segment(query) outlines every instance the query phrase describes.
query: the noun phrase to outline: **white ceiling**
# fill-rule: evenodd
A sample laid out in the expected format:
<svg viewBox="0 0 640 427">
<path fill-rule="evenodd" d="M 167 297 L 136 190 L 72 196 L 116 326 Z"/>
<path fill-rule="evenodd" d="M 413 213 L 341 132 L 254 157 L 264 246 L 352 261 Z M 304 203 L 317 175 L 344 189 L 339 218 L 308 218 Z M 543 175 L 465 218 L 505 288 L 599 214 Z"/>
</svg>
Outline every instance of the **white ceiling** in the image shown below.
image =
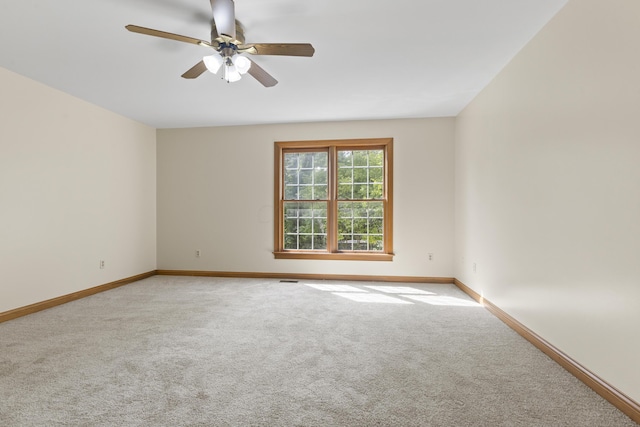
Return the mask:
<svg viewBox="0 0 640 427">
<path fill-rule="evenodd" d="M 281 83 L 272 88 L 265 88 L 248 75 L 238 82 L 229 84 L 209 72 L 192 81 L 179 77 L 212 50 L 204 47 L 127 32 L 123 26 L 133 24 L 202 39 L 209 40 L 211 9 L 209 0 L 4 0 L 0 9 L 0 66 L 135 120 L 159 128 L 370 119 L 456 116 L 568 0 L 236 0 L 236 18 L 244 24 L 247 43 L 312 43 L 317 51 L 312 58 L 270 56 L 251 57 Z"/>
</svg>

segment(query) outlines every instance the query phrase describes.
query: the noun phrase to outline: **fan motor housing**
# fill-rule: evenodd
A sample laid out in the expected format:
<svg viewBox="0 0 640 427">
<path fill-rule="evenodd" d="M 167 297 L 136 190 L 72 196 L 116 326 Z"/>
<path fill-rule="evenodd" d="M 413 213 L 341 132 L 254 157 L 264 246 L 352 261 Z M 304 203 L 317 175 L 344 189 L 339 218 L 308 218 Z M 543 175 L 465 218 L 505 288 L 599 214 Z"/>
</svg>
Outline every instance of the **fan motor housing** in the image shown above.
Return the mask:
<svg viewBox="0 0 640 427">
<path fill-rule="evenodd" d="M 245 43 L 244 28 L 242 24 L 237 20 L 235 21 L 236 35 L 235 40 L 231 40 L 232 44 L 241 45 Z M 212 24 L 211 38 L 212 42 L 217 39 L 220 39 L 215 23 Z"/>
</svg>

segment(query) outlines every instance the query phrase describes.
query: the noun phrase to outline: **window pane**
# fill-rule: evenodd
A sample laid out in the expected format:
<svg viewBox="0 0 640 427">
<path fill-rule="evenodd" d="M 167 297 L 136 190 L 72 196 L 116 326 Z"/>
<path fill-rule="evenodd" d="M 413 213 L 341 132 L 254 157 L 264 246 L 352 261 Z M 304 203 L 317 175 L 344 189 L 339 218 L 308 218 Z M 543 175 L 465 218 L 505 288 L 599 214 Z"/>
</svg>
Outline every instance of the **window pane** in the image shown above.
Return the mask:
<svg viewBox="0 0 640 427">
<path fill-rule="evenodd" d="M 369 169 L 360 167 L 361 168 L 355 168 L 354 171 L 353 176 L 354 174 L 354 180 L 353 178 L 354 183 L 364 183 L 368 182 L 367 175 L 368 170 Z"/>
<path fill-rule="evenodd" d="M 382 235 L 383 231 L 383 223 L 382 218 L 371 218 L 370 222 L 369 223 L 369 233 Z"/>
<path fill-rule="evenodd" d="M 338 152 L 338 166 L 341 167 L 349 167 L 349 168 L 353 166 L 352 153 L 351 151 L 341 150 L 339 151 Z"/>
<path fill-rule="evenodd" d="M 338 202 L 338 249 L 344 251 L 383 251 L 383 202 Z"/>
<path fill-rule="evenodd" d="M 351 243 L 351 240 L 341 240 L 339 241 L 338 250 L 343 251 L 352 251 L 353 249 L 353 247 Z"/>
<path fill-rule="evenodd" d="M 301 200 L 312 200 L 313 198 L 313 190 L 312 186 L 300 186 L 299 191 L 299 195 L 298 199 Z"/>
<path fill-rule="evenodd" d="M 298 176 L 297 169 L 286 169 L 285 172 L 285 184 L 290 185 L 296 185 L 298 182 Z"/>
<path fill-rule="evenodd" d="M 382 167 L 384 158 L 383 154 L 383 150 L 371 150 L 367 153 L 369 153 L 369 166 L 372 167 Z"/>
<path fill-rule="evenodd" d="M 298 199 L 298 182 L 297 159 L 297 155 L 296 157 L 288 155 L 285 155 L 285 163 L 288 165 L 295 165 L 296 169 L 285 169 L 284 177 L 285 185 L 285 200 L 293 200 Z"/>
<path fill-rule="evenodd" d="M 314 167 L 318 168 L 322 168 L 326 169 L 328 166 L 328 152 L 324 151 L 325 152 L 319 152 L 315 153 L 314 160 Z"/>
<path fill-rule="evenodd" d="M 382 184 L 370 184 L 369 187 L 369 198 L 372 199 L 379 199 L 383 198 L 383 188 Z"/>
<path fill-rule="evenodd" d="M 353 196 L 350 198 L 357 199 L 367 199 L 367 188 L 368 188 L 367 184 L 354 184 L 353 187 Z"/>
<path fill-rule="evenodd" d="M 313 167 L 314 153 L 300 153 L 299 155 L 300 161 L 299 159 L 301 169 L 306 169 L 311 168 Z"/>
<path fill-rule="evenodd" d="M 369 244 L 369 250 L 372 251 L 381 251 L 384 249 L 383 244 L 383 238 L 382 234 L 378 235 L 370 235 L 368 236 Z"/>
<path fill-rule="evenodd" d="M 370 167 L 369 170 L 369 182 L 376 183 L 382 183 L 383 181 L 383 169 L 380 167 Z"/>
<path fill-rule="evenodd" d="M 292 186 L 285 186 L 285 200 L 297 200 L 298 198 L 298 188 L 300 188 L 296 185 Z"/>
<path fill-rule="evenodd" d="M 289 233 L 289 235 L 285 235 L 284 246 L 285 249 L 297 249 L 298 247 L 297 238 L 297 234 L 290 235 Z"/>
<path fill-rule="evenodd" d="M 284 157 L 284 165 L 285 169 L 297 169 L 298 167 L 298 155 L 296 154 L 285 154 Z"/>
<path fill-rule="evenodd" d="M 304 169 L 299 171 L 299 183 L 302 184 L 312 184 L 313 182 L 313 171 L 312 169 L 304 170 Z"/>
<path fill-rule="evenodd" d="M 314 191 L 313 198 L 315 200 L 326 200 L 328 197 L 327 189 L 328 189 L 327 185 L 318 185 L 314 187 Z"/>
<path fill-rule="evenodd" d="M 338 187 L 338 199 L 352 199 L 353 193 L 353 188 L 352 184 L 339 184 Z"/>
<path fill-rule="evenodd" d="M 316 235 L 318 234 L 314 235 L 313 244 L 313 248 L 311 249 L 318 250 L 325 250 L 327 246 L 326 239 L 326 235 Z"/>
<path fill-rule="evenodd" d="M 359 235 L 354 235 L 353 244 L 353 250 L 360 251 L 367 251 L 368 249 L 368 241 L 366 240 L 367 236 Z"/>
<path fill-rule="evenodd" d="M 342 236 L 351 235 L 352 233 L 352 221 L 348 218 L 340 218 L 338 222 L 338 233 Z M 340 237 L 339 240 L 345 240 L 348 238 L 344 237 Z"/>
<path fill-rule="evenodd" d="M 338 182 L 341 183 L 350 184 L 353 182 L 352 177 L 352 173 L 353 169 L 349 167 L 347 168 L 341 167 L 338 171 Z"/>
<path fill-rule="evenodd" d="M 318 185 L 323 184 L 327 184 L 327 168 L 316 167 L 314 171 L 314 184 Z"/>
<path fill-rule="evenodd" d="M 369 203 L 370 214 L 372 218 L 383 218 L 383 213 L 384 211 L 382 203 Z"/>
<path fill-rule="evenodd" d="M 353 232 L 359 234 L 367 234 L 368 232 L 368 222 L 366 218 L 355 218 L 353 222 Z"/>
<path fill-rule="evenodd" d="M 312 219 L 310 218 L 300 218 L 299 221 L 298 229 L 298 233 L 300 234 L 305 233 L 303 234 L 308 234 L 312 233 Z"/>
<path fill-rule="evenodd" d="M 384 184 L 383 150 L 338 150 L 338 199 L 358 199 L 362 200 L 383 198 Z"/>
<path fill-rule="evenodd" d="M 354 218 L 366 218 L 367 216 L 367 211 L 368 207 L 366 202 L 355 202 L 351 204 Z"/>
<path fill-rule="evenodd" d="M 313 224 L 313 228 L 314 234 L 326 234 L 326 220 L 325 218 L 319 219 L 321 218 L 315 218 Z"/>
<path fill-rule="evenodd" d="M 328 152 L 324 151 L 322 152 L 284 153 L 284 200 L 327 200 L 327 195 L 328 169 L 327 165 L 328 159 Z"/>
<path fill-rule="evenodd" d="M 305 250 L 309 250 L 313 248 L 312 237 L 311 235 L 299 235 L 299 240 L 300 244 L 298 249 Z"/>
<path fill-rule="evenodd" d="M 365 151 L 360 150 L 356 151 L 353 151 L 353 165 L 356 166 L 367 166 L 368 164 L 368 151 Z"/>
<path fill-rule="evenodd" d="M 285 234 L 297 234 L 298 232 L 298 223 L 297 219 L 293 218 L 286 218 L 284 224 L 284 230 Z"/>
<path fill-rule="evenodd" d="M 327 202 L 284 202 L 284 214 L 285 218 L 284 229 L 284 250 L 326 250 L 327 214 Z"/>
</svg>

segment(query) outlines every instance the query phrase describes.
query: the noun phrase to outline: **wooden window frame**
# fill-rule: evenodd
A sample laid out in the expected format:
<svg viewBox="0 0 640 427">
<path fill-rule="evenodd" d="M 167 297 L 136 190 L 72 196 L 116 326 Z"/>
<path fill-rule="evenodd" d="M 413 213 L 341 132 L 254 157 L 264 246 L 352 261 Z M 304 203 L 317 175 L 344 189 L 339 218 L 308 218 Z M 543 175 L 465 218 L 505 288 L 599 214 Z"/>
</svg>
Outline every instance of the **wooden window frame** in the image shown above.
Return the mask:
<svg viewBox="0 0 640 427">
<path fill-rule="evenodd" d="M 339 260 L 370 261 L 392 261 L 394 256 L 393 249 L 393 138 L 377 138 L 371 139 L 296 141 L 276 141 L 274 156 L 274 249 L 273 254 L 276 259 Z M 384 196 L 382 200 L 384 209 L 383 234 L 383 251 L 379 252 L 357 251 L 338 251 L 337 232 L 338 215 L 337 208 L 338 204 L 336 179 L 337 153 L 338 149 L 345 150 L 382 149 L 384 153 Z M 328 149 L 328 170 L 327 251 L 309 250 L 284 250 L 284 184 L 283 159 L 285 151 L 315 151 Z"/>
</svg>

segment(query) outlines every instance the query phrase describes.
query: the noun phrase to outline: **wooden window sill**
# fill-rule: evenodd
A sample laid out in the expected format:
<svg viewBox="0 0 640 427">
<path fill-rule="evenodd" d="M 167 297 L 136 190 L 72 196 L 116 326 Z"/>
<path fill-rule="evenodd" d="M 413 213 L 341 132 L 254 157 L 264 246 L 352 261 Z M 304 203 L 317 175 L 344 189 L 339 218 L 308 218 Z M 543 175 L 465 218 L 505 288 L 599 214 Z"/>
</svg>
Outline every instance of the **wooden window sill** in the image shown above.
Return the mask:
<svg viewBox="0 0 640 427">
<path fill-rule="evenodd" d="M 394 254 L 378 253 L 355 253 L 339 252 L 335 253 L 323 252 L 284 251 L 282 252 L 273 252 L 275 259 L 295 259 L 318 260 L 340 260 L 363 261 L 392 261 Z"/>
</svg>

